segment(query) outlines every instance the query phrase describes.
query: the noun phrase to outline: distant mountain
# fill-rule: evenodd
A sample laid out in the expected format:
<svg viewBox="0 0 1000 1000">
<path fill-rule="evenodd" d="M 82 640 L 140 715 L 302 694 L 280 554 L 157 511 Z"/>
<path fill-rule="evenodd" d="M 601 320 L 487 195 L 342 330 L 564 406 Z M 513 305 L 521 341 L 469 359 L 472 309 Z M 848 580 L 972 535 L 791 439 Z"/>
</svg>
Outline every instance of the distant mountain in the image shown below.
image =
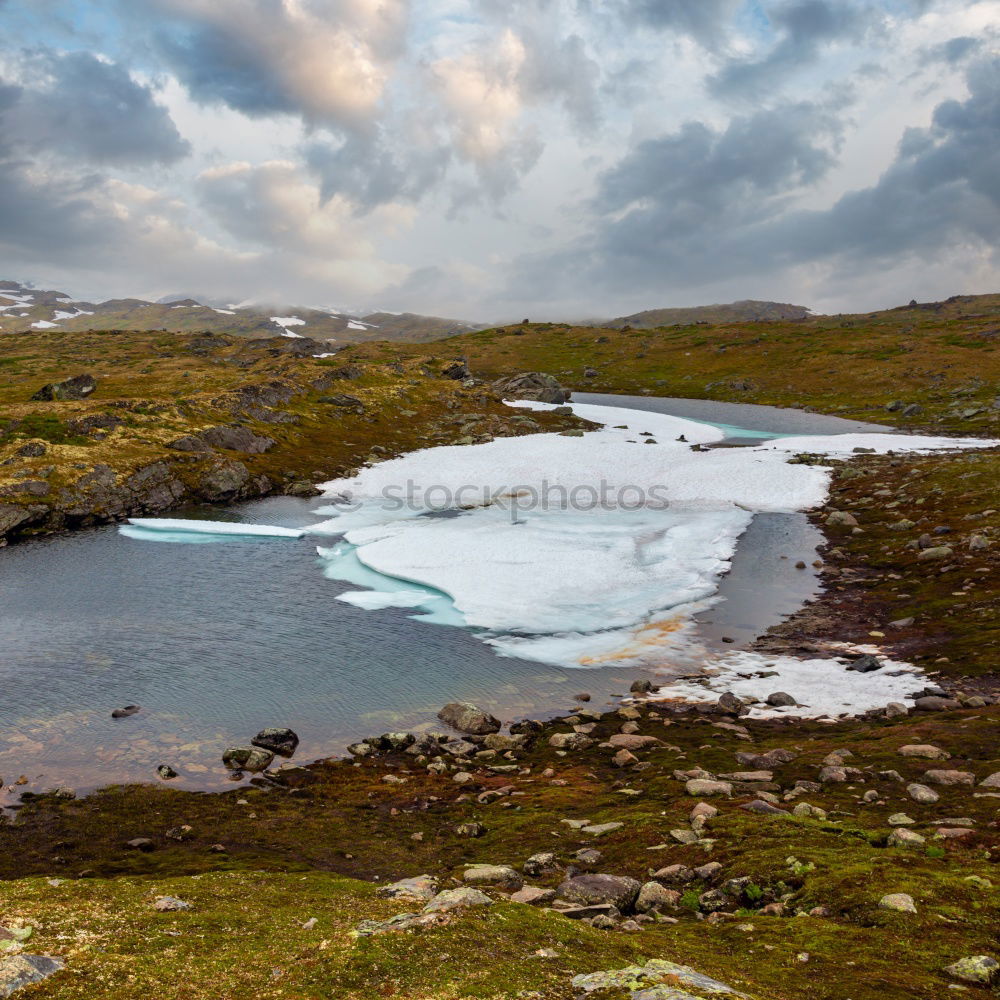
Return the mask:
<svg viewBox="0 0 1000 1000">
<path fill-rule="evenodd" d="M 648 310 L 607 321 L 594 321 L 586 325 L 613 328 L 630 327 L 642 329 L 701 323 L 717 324 L 731 322 L 796 320 L 806 319 L 812 313 L 807 307 L 767 301 L 745 300 L 732 303 L 686 308 L 669 308 Z"/>
<path fill-rule="evenodd" d="M 406 313 L 377 312 L 359 316 L 337 311 L 302 307 L 237 304 L 206 304 L 193 297 L 169 296 L 157 303 L 128 297 L 96 303 L 72 299 L 64 293 L 27 287 L 13 281 L 0 281 L 0 334 L 45 329 L 82 330 L 159 330 L 182 333 L 206 331 L 255 338 L 281 335 L 347 343 L 386 340 L 418 343 L 476 330 L 479 326 L 449 319 Z"/>
</svg>

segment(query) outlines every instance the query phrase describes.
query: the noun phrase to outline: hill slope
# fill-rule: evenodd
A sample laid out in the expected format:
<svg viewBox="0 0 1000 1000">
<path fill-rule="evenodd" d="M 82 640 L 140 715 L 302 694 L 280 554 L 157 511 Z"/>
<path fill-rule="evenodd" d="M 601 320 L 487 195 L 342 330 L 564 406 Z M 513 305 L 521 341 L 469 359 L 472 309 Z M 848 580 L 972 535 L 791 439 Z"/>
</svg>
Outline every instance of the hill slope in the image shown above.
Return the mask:
<svg viewBox="0 0 1000 1000">
<path fill-rule="evenodd" d="M 787 320 L 805 320 L 811 312 L 807 307 L 767 301 L 742 300 L 734 303 L 682 308 L 667 308 L 647 310 L 608 321 L 596 322 L 592 325 L 619 328 L 626 326 L 642 329 L 702 323 L 751 322 Z"/>
<path fill-rule="evenodd" d="M 351 343 L 385 339 L 419 342 L 450 336 L 475 329 L 473 325 L 454 320 L 408 313 L 396 314 L 381 312 L 358 316 L 336 311 L 302 307 L 235 304 L 222 307 L 204 304 L 192 298 L 155 302 L 132 298 L 113 299 L 98 303 L 74 300 L 64 293 L 27 287 L 12 281 L 0 281 L 0 333 L 15 333 L 52 329 L 69 331 L 102 330 L 161 331 L 179 333 L 209 332 L 256 338 L 284 335 Z"/>
</svg>

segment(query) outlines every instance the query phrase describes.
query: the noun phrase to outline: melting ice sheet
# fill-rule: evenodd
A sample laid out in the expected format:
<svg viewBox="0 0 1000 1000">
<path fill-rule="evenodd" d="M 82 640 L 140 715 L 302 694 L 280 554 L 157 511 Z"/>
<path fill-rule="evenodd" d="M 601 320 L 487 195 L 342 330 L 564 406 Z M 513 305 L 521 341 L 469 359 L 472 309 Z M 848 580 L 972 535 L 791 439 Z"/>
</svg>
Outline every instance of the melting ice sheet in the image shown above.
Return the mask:
<svg viewBox="0 0 1000 1000">
<path fill-rule="evenodd" d="M 231 538 L 301 538 L 305 533 L 304 529 L 242 523 L 168 518 L 130 518 L 128 524 L 120 526 L 119 531 L 122 535 L 140 540 L 168 542 L 208 543 Z"/>
<path fill-rule="evenodd" d="M 316 512 L 333 517 L 307 530 L 344 538 L 342 544 L 318 549 L 326 575 L 368 588 L 339 596 L 360 608 L 403 607 L 419 609 L 428 620 L 474 627 L 501 653 L 570 667 L 645 666 L 678 676 L 696 665 L 706 671 L 701 681 L 677 681 L 677 695 L 731 689 L 761 695 L 783 688 L 809 707 L 794 710 L 817 715 L 862 709 L 902 698 L 915 687 L 915 669 L 902 663 L 868 675 L 849 674 L 834 660 L 805 661 L 740 652 L 721 654 L 701 648 L 692 618 L 715 601 L 720 577 L 728 570 L 738 539 L 758 511 L 805 511 L 825 501 L 830 470 L 786 461 L 797 452 L 849 455 L 856 448 L 921 451 L 990 446 L 993 442 L 880 434 L 779 438 L 754 448 L 692 451 L 692 445 L 713 444 L 726 435 L 717 427 L 656 413 L 577 403 L 574 413 L 604 426 L 580 438 L 554 434 L 502 439 L 478 446 L 433 448 L 376 465 L 351 478 L 323 485 L 332 503 Z M 528 409 L 545 409 L 544 404 L 516 403 Z M 755 678 L 766 669 L 779 676 Z"/>
</svg>

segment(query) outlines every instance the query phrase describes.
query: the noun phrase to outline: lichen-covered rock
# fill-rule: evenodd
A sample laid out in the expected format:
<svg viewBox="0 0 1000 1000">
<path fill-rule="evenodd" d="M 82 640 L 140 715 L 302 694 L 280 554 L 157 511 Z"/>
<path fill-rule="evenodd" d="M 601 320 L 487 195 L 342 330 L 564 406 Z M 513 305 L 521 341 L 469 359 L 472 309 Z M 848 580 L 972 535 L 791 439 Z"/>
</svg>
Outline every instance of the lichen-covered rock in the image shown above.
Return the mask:
<svg viewBox="0 0 1000 1000">
<path fill-rule="evenodd" d="M 732 795 L 733 787 L 730 782 L 707 779 L 692 779 L 687 781 L 685 786 L 687 794 L 694 797 L 709 797 L 724 796 L 728 797 Z"/>
<path fill-rule="evenodd" d="M 593 744 L 593 740 L 583 734 L 582 733 L 559 733 L 555 734 L 549 738 L 549 744 L 552 748 L 572 751 L 577 751 L 585 749 Z"/>
<path fill-rule="evenodd" d="M 970 787 L 974 785 L 976 780 L 975 775 L 969 772 L 965 772 L 956 770 L 929 770 L 924 774 L 925 779 L 934 783 L 946 786 L 965 785 Z"/>
<path fill-rule="evenodd" d="M 664 960 L 654 959 L 641 966 L 630 966 L 620 970 L 579 975 L 573 978 L 571 985 L 585 995 L 602 990 L 625 990 L 630 992 L 635 1000 L 640 997 L 646 1000 L 705 1000 L 712 998 L 719 1000 L 750 1000 L 746 995 L 725 984 L 697 972 L 689 967 Z M 654 992 L 657 987 L 665 987 L 669 992 Z"/>
<path fill-rule="evenodd" d="M 950 754 L 938 747 L 932 745 L 922 744 L 912 744 L 899 747 L 899 753 L 904 756 L 928 759 L 941 761 L 950 759 Z"/>
<path fill-rule="evenodd" d="M 514 869 L 508 866 L 486 865 L 477 865 L 464 871 L 463 879 L 467 884 L 475 886 L 492 886 L 509 891 L 516 891 L 522 888 L 524 883 L 521 875 Z"/>
<path fill-rule="evenodd" d="M 555 890 L 540 887 L 530 886 L 526 886 L 511 895 L 511 902 L 527 905 L 543 906 L 547 905 L 555 899 L 556 895 Z"/>
<path fill-rule="evenodd" d="M 643 884 L 634 905 L 636 910 L 641 913 L 646 913 L 659 910 L 677 908 L 681 895 L 678 891 L 665 888 L 661 883 L 654 881 Z"/>
<path fill-rule="evenodd" d="M 887 840 L 888 845 L 892 847 L 917 846 L 925 843 L 925 838 L 913 831 L 905 828 L 898 828 L 891 833 Z"/>
<path fill-rule="evenodd" d="M 878 904 L 879 908 L 898 912 L 911 913 L 916 913 L 917 911 L 913 898 L 909 895 L 904 893 L 894 893 L 883 896 Z"/>
<path fill-rule="evenodd" d="M 19 954 L 0 959 L 0 997 L 7 997 L 26 986 L 40 982 L 62 969 L 65 965 L 62 959 L 45 956 Z"/>
<path fill-rule="evenodd" d="M 225 425 L 210 428 L 201 432 L 199 436 L 210 446 L 252 454 L 261 454 L 266 452 L 276 444 L 275 440 L 271 438 L 257 435 L 247 427 L 239 425 Z"/>
<path fill-rule="evenodd" d="M 274 756 L 271 751 L 253 746 L 247 747 L 232 747 L 223 752 L 222 759 L 224 765 L 231 770 L 244 770 L 252 772 L 264 771 L 272 762 Z"/>
<path fill-rule="evenodd" d="M 913 800 L 921 804 L 932 804 L 937 802 L 940 797 L 935 791 L 924 785 L 919 783 L 912 783 L 907 786 L 907 792 Z"/>
<path fill-rule="evenodd" d="M 978 985 L 989 985 L 1000 977 L 1000 962 L 989 956 L 981 955 L 965 957 L 945 968 L 944 971 L 953 978 Z"/>
<path fill-rule="evenodd" d="M 391 884 L 380 887 L 376 894 L 381 897 L 416 902 L 428 902 L 434 898 L 438 890 L 438 880 L 429 874 L 403 879 Z"/>
<path fill-rule="evenodd" d="M 492 905 L 493 900 L 483 892 L 475 888 L 464 887 L 441 891 L 424 908 L 423 913 L 429 913 L 450 912 L 454 910 L 476 906 Z"/>
<path fill-rule="evenodd" d="M 557 871 L 559 867 L 558 860 L 558 856 L 552 852 L 540 852 L 528 858 L 522 865 L 522 869 L 525 874 L 534 877 Z"/>
</svg>

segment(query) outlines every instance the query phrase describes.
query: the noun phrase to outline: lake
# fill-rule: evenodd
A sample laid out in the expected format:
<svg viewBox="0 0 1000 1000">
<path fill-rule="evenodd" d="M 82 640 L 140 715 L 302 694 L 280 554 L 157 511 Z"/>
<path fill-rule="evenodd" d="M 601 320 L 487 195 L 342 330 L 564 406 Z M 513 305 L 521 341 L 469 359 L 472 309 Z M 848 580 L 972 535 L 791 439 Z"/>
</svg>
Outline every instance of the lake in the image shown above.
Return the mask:
<svg viewBox="0 0 1000 1000">
<path fill-rule="evenodd" d="M 166 762 L 181 772 L 176 785 L 209 790 L 229 786 L 219 755 L 228 744 L 244 743 L 262 726 L 290 726 L 301 736 L 300 761 L 342 753 L 347 742 L 379 731 L 435 726 L 438 707 L 451 700 L 474 700 L 504 719 L 550 715 L 570 707 L 574 693 L 588 691 L 599 708 L 623 693 L 641 672 L 622 668 L 574 670 L 498 654 L 470 630 L 414 621 L 406 608 L 364 610 L 334 599 L 353 585 L 323 578 L 314 540 L 233 539 L 216 544 L 176 546 L 125 539 L 115 525 L 18 544 L 0 552 L 0 672 L 4 693 L 0 714 L 0 771 L 8 803 L 21 791 L 67 786 L 79 792 L 113 782 L 155 780 L 155 767 Z M 700 636 L 710 645 L 730 638 L 738 649 L 816 593 L 816 572 L 810 567 L 821 537 L 803 514 L 760 514 L 740 541 L 731 572 L 721 583 L 722 602 L 698 616 Z M 573 400 L 653 410 L 728 427 L 726 443 L 737 444 L 779 434 L 818 434 L 877 427 L 789 410 L 698 401 L 576 394 Z M 321 501 L 279 497 L 225 508 L 188 509 L 181 516 L 295 526 L 310 524 Z M 128 703 L 143 706 L 138 715 L 114 721 L 111 711 Z M 23 774 L 29 783 L 10 787 Z"/>
</svg>

